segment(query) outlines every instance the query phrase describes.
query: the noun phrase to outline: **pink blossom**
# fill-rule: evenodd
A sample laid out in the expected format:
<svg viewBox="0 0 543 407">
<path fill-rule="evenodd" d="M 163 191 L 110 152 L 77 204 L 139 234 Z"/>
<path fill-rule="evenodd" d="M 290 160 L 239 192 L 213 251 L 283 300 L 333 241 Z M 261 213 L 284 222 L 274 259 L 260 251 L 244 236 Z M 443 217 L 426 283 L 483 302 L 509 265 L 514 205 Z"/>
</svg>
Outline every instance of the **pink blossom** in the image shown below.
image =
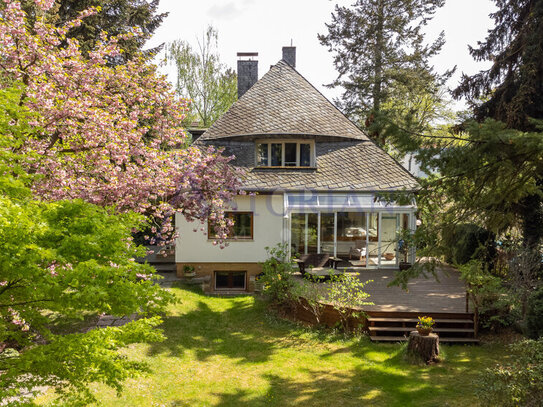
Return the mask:
<svg viewBox="0 0 543 407">
<path fill-rule="evenodd" d="M 21 151 L 28 154 L 27 168 L 39 176 L 32 190 L 43 199 L 54 200 L 79 198 L 101 206 L 113 206 L 120 212 L 137 211 L 154 220 L 152 231 L 157 234 L 148 241 L 153 245 L 156 240 L 170 242 L 176 234 L 171 221 L 174 214 L 181 210 L 187 220 L 202 219 L 214 216 L 220 219 L 240 187 L 240 172 L 228 164 L 232 158 L 223 156 L 221 150 L 186 147 L 187 137 L 182 125 L 189 101 L 176 98 L 170 84 L 143 57 L 136 57 L 123 65 L 112 67 L 106 64 L 108 58 L 119 54 L 118 40 L 140 34 L 133 32 L 114 39 L 103 37 L 86 59 L 81 53 L 78 42 L 66 37 L 69 30 L 81 24 L 82 19 L 97 12 L 95 8 L 86 10 L 75 20 L 59 28 L 47 24 L 44 18 L 38 17 L 32 29 L 28 28 L 18 0 L 3 0 L 5 5 L 0 22 L 0 48 L 2 52 L 1 76 L 7 80 L 0 82 L 0 89 L 12 80 L 24 82 L 26 87 L 20 102 L 36 115 L 32 124 L 39 132 L 38 137 L 26 139 Z M 226 236 L 229 222 L 216 222 L 217 236 Z M 53 5 L 53 0 L 35 0 L 38 9 L 46 11 Z"/>
</svg>

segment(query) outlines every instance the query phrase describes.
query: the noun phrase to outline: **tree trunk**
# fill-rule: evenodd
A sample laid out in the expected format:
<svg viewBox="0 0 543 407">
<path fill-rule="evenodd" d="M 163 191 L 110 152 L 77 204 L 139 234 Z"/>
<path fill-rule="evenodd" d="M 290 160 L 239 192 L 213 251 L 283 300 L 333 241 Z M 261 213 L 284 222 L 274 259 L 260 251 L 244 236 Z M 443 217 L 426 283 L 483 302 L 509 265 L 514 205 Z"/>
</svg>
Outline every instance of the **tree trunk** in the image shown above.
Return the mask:
<svg viewBox="0 0 543 407">
<path fill-rule="evenodd" d="M 430 334 L 427 336 L 422 336 L 416 331 L 410 332 L 407 352 L 409 356 L 422 360 L 424 363 L 428 364 L 438 361 L 439 349 L 439 337 L 435 334 Z"/>
</svg>

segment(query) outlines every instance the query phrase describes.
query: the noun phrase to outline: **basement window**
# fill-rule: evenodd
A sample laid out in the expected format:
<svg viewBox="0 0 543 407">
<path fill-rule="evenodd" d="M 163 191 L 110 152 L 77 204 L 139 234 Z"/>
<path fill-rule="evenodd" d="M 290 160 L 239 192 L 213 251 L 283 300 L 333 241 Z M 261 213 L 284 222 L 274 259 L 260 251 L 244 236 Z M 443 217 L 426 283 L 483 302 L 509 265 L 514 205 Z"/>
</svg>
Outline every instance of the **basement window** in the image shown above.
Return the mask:
<svg viewBox="0 0 543 407">
<path fill-rule="evenodd" d="M 218 290 L 234 289 L 239 290 L 245 290 L 246 286 L 246 271 L 215 271 L 215 289 Z"/>
<path fill-rule="evenodd" d="M 305 141 L 256 142 L 256 167 L 309 167 L 313 166 L 314 158 L 314 143 L 310 141 L 304 140 Z"/>
</svg>

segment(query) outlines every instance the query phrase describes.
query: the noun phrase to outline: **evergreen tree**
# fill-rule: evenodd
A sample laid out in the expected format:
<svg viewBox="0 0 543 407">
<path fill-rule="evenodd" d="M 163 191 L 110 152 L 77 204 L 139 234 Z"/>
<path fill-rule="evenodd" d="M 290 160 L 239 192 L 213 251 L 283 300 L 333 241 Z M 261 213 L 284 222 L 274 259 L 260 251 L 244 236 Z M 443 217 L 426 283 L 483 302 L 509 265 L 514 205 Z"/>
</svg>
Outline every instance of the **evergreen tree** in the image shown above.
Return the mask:
<svg viewBox="0 0 543 407">
<path fill-rule="evenodd" d="M 489 32 L 485 41 L 478 43 L 478 48 L 469 47 L 471 55 L 478 61 L 486 60 L 492 62 L 491 68 L 471 76 L 463 75 L 461 85 L 453 92 L 456 98 L 466 96 L 474 111 L 475 118 L 481 120 L 489 117 L 506 123 L 508 127 L 523 131 L 535 131 L 538 125 L 530 119 L 543 119 L 543 31 L 541 27 L 543 20 L 543 0 L 495 0 L 499 10 L 492 14 L 496 26 Z"/>
<path fill-rule="evenodd" d="M 134 27 L 142 31 L 143 36 L 120 41 L 120 45 L 124 52 L 123 56 L 115 58 L 112 62 L 116 64 L 123 63 L 133 57 L 137 52 L 141 51 L 146 41 L 160 25 L 168 13 L 158 14 L 159 0 L 56 0 L 56 6 L 50 12 L 52 21 L 59 26 L 76 18 L 83 11 L 92 7 L 99 7 L 101 11 L 84 19 L 81 25 L 70 30 L 67 38 L 75 38 L 79 41 L 81 51 L 85 54 L 92 50 L 100 39 L 101 33 L 105 31 L 110 37 L 133 31 Z M 32 0 L 27 0 L 24 9 L 31 18 L 35 9 Z M 159 51 L 161 46 L 146 51 L 148 55 L 153 55 Z"/>
<path fill-rule="evenodd" d="M 543 116 L 543 44 L 543 0 L 495 0 L 499 10 L 492 15 L 496 26 L 489 32 L 485 41 L 478 43 L 478 48 L 469 48 L 474 59 L 493 61 L 490 69 L 471 76 L 464 76 L 460 85 L 453 93 L 458 98 L 466 96 L 473 109 L 474 117 L 478 122 L 489 118 L 503 122 L 509 130 L 517 130 L 519 135 L 516 139 L 505 143 L 503 137 L 493 137 L 486 140 L 485 151 L 497 149 L 502 162 L 510 162 L 519 170 L 511 175 L 518 185 L 524 173 L 523 183 L 530 186 L 519 196 L 515 194 L 511 207 L 521 217 L 523 238 L 526 246 L 535 248 L 540 244 L 543 237 L 543 211 L 542 207 L 543 187 L 543 134 L 541 133 Z M 477 173 L 472 174 L 475 184 L 484 182 L 484 178 L 475 178 Z M 525 140 L 527 134 L 531 136 Z"/>
<path fill-rule="evenodd" d="M 433 16 L 436 10 L 444 4 L 444 0 L 358 0 L 351 8 L 337 6 L 332 16 L 332 22 L 327 24 L 328 34 L 319 36 L 319 41 L 334 53 L 334 62 L 339 74 L 338 78 L 329 86 L 345 88 L 340 101 L 335 101 L 349 118 L 362 127 L 369 127 L 370 134 L 380 143 L 384 144 L 388 127 L 392 121 L 395 128 L 409 130 L 414 133 L 424 131 L 426 126 L 438 114 L 436 110 L 429 115 L 421 115 L 416 109 L 428 108 L 428 104 L 417 102 L 399 107 L 400 101 L 432 100 L 439 105 L 442 101 L 440 87 L 451 74 L 438 75 L 429 64 L 429 59 L 440 51 L 444 43 L 443 32 L 431 45 L 425 44 L 422 29 Z M 422 127 L 412 127 L 418 121 L 413 117 L 424 118 Z"/>
</svg>

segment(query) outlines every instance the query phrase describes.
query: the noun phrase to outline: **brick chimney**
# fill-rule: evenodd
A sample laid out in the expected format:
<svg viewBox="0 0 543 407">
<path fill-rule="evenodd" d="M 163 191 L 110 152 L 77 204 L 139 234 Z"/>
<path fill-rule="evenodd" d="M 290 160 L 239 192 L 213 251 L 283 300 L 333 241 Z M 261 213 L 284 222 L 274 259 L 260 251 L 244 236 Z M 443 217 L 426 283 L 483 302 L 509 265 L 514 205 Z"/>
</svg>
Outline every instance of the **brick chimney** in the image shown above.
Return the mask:
<svg viewBox="0 0 543 407">
<path fill-rule="evenodd" d="M 245 59 L 238 59 L 237 64 L 237 73 L 238 95 L 238 99 L 242 97 L 258 80 L 258 60 L 252 58 L 258 58 L 258 53 L 252 52 L 238 52 L 237 54 L 238 58 L 247 58 Z"/>
<path fill-rule="evenodd" d="M 291 67 L 295 68 L 296 64 L 296 47 L 292 46 L 286 46 L 282 48 L 282 59 L 290 65 Z"/>
</svg>

